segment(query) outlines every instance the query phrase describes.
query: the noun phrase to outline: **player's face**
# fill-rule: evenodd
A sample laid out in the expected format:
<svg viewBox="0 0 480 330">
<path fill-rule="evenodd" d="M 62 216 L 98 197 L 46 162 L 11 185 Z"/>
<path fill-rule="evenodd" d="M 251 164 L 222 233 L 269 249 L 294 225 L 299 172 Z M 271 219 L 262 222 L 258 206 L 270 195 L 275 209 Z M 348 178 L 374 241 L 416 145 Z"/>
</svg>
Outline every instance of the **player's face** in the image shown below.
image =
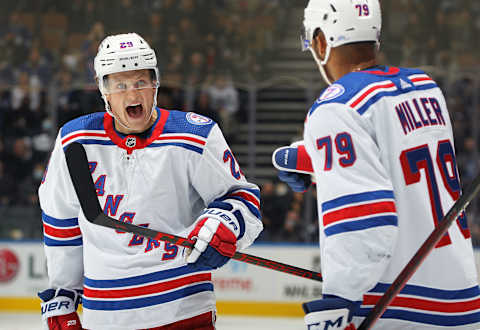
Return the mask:
<svg viewBox="0 0 480 330">
<path fill-rule="evenodd" d="M 136 70 L 132 71 L 109 74 L 105 86 L 106 92 L 105 94 L 115 118 L 117 130 L 126 134 L 142 132 L 150 128 L 156 118 L 151 115 L 154 99 L 155 87 L 155 83 L 152 79 L 148 70 Z M 119 120 L 121 125 L 117 124 Z"/>
</svg>

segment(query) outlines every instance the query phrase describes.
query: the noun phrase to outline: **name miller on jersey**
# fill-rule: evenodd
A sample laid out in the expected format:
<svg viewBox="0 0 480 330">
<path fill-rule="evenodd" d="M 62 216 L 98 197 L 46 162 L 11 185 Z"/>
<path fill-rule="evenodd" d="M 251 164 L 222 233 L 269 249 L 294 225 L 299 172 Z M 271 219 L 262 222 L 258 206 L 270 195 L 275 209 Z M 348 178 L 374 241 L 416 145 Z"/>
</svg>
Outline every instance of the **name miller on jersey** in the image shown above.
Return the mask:
<svg viewBox="0 0 480 330">
<path fill-rule="evenodd" d="M 436 98 L 430 97 L 432 98 L 420 98 L 419 100 L 415 98 L 403 102 L 395 106 L 395 109 L 402 127 L 405 135 L 406 135 L 418 129 L 423 127 L 441 125 L 446 126 L 445 120 L 442 114 L 442 110 L 440 104 Z M 415 111 L 411 110 L 415 108 Z"/>
</svg>

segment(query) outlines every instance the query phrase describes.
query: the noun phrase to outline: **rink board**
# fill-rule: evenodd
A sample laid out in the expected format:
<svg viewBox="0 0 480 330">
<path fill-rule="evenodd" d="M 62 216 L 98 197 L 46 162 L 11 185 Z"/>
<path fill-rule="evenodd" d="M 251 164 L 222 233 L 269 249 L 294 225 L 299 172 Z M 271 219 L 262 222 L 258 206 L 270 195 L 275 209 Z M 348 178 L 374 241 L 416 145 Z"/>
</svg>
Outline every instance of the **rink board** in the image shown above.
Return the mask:
<svg viewBox="0 0 480 330">
<path fill-rule="evenodd" d="M 221 269 L 213 271 L 213 278 L 217 300 L 218 314 L 231 315 L 302 316 L 301 302 L 317 298 L 321 296 L 321 283 L 295 276 L 236 261 L 231 261 Z M 36 298 L 36 293 L 48 287 L 46 263 L 42 242 L 12 242 L 2 241 L 0 245 L 0 311 L 38 311 L 40 299 Z M 258 244 L 244 251 L 250 254 L 313 270 L 319 271 L 318 249 L 313 245 Z"/>
<path fill-rule="evenodd" d="M 221 269 L 212 272 L 217 300 L 217 307 L 219 314 L 228 315 L 278 316 L 302 316 L 301 302 L 315 299 L 321 296 L 321 283 L 291 275 L 236 261 L 231 261 Z M 10 242 L 0 241 L 0 311 L 29 312 L 38 311 L 40 299 L 36 298 L 36 293 L 48 287 L 46 264 L 42 242 Z M 244 251 L 251 254 L 312 270 L 319 271 L 318 249 L 313 245 L 257 244 Z M 480 250 L 476 249 L 475 254 L 477 267 L 480 271 Z"/>
</svg>

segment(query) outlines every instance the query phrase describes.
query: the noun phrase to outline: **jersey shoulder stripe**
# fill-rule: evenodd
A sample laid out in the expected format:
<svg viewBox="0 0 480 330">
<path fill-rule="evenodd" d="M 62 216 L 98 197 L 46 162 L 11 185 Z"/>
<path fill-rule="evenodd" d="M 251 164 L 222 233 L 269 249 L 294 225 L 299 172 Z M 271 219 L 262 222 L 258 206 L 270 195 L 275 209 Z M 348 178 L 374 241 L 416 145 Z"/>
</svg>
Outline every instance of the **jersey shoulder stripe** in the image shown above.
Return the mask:
<svg viewBox="0 0 480 330">
<path fill-rule="evenodd" d="M 68 122 L 62 127 L 61 131 L 61 135 L 62 139 L 68 135 L 70 135 L 75 132 L 84 131 L 104 131 L 103 123 L 104 119 L 104 112 L 96 112 L 76 118 Z"/>
<path fill-rule="evenodd" d="M 326 236 L 330 236 L 346 232 L 362 230 L 374 227 L 383 226 L 397 226 L 398 222 L 395 203 L 393 195 L 393 191 L 383 190 L 373 191 L 341 196 L 341 197 L 328 201 L 322 204 L 322 221 Z"/>
<path fill-rule="evenodd" d="M 407 93 L 418 90 L 423 90 L 436 88 L 437 84 L 422 70 L 416 69 L 389 67 L 384 67 L 380 70 L 374 69 L 357 72 L 351 72 L 340 79 L 324 91 L 320 97 L 310 109 L 309 116 L 319 109 L 324 105 L 332 103 L 342 104 L 362 115 L 374 104 L 384 97 L 389 96 L 394 96 Z M 325 98 L 325 94 L 329 95 L 332 88 L 346 91 L 334 98 L 329 97 Z"/>
<path fill-rule="evenodd" d="M 207 140 L 205 137 L 199 135 L 187 133 L 180 133 L 163 133 L 150 145 L 147 147 L 153 147 L 176 146 L 184 148 L 193 151 L 197 153 L 202 154 Z"/>
<path fill-rule="evenodd" d="M 478 286 L 471 287 L 457 290 L 447 290 L 416 285 L 407 284 L 392 302 L 381 318 L 393 318 L 433 325 L 446 326 L 458 326 L 467 324 L 480 322 L 480 290 Z M 378 283 L 374 288 L 364 295 L 363 303 L 360 309 L 356 312 L 356 316 L 366 316 L 386 291 L 391 284 L 385 283 Z"/>
<path fill-rule="evenodd" d="M 60 133 L 62 146 L 64 150 L 70 143 L 75 142 L 83 144 L 115 145 L 108 136 L 104 128 L 104 112 L 97 112 L 91 114 L 85 115 L 72 120 L 68 122 L 62 127 Z"/>
</svg>

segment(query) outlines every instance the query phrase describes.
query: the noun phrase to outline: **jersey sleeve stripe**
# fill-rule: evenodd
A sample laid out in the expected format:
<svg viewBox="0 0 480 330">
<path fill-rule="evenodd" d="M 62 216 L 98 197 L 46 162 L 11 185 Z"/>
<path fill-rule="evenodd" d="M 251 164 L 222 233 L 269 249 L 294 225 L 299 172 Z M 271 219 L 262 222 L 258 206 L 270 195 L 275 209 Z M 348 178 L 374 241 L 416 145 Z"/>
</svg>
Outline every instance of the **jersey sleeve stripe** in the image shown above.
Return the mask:
<svg viewBox="0 0 480 330">
<path fill-rule="evenodd" d="M 43 212 L 42 213 L 42 218 L 43 222 L 52 226 L 59 227 L 71 227 L 78 226 L 78 218 L 71 218 L 61 219 L 52 217 Z"/>
<path fill-rule="evenodd" d="M 260 201 L 253 195 L 247 192 L 243 191 L 237 191 L 228 195 L 229 196 L 234 196 L 242 198 L 252 203 L 259 209 L 260 207 Z"/>
<path fill-rule="evenodd" d="M 81 232 L 79 227 L 73 227 L 69 229 L 64 227 L 59 229 L 60 228 L 56 228 L 44 223 L 43 226 L 44 230 L 44 234 L 45 234 L 51 237 L 62 238 L 69 238 L 81 236 Z"/>
<path fill-rule="evenodd" d="M 370 191 L 361 193 L 346 195 L 333 199 L 322 204 L 322 212 L 326 212 L 332 209 L 341 207 L 345 205 L 356 203 L 382 199 L 394 199 L 394 195 L 392 190 L 379 190 L 375 191 Z"/>
<path fill-rule="evenodd" d="M 260 190 L 258 189 L 252 189 L 246 188 L 242 188 L 243 191 L 246 191 L 252 194 L 259 200 L 260 200 Z"/>
<path fill-rule="evenodd" d="M 393 215 L 389 215 L 387 216 L 370 217 L 365 219 L 353 221 L 349 221 L 331 225 L 325 228 L 324 232 L 327 237 L 330 236 L 342 233 L 362 230 L 382 226 L 398 226 L 398 221 L 397 216 Z"/>
<path fill-rule="evenodd" d="M 44 232 L 44 241 L 45 245 L 50 246 L 77 246 L 82 245 L 82 236 L 81 231 L 78 224 L 78 218 L 74 218 L 60 219 L 52 217 L 43 212 L 42 213 L 42 217 Z"/>
<path fill-rule="evenodd" d="M 219 201 L 228 202 L 229 199 L 236 200 L 240 202 L 245 205 L 248 209 L 256 218 L 261 219 L 261 215 L 259 209 L 251 203 L 245 200 L 244 198 L 235 196 L 226 196 L 221 198 L 220 197 Z"/>
<path fill-rule="evenodd" d="M 396 213 L 395 203 L 391 201 L 383 201 L 385 202 L 380 202 L 364 204 L 344 208 L 326 213 L 323 216 L 323 221 L 324 227 L 334 223 L 342 220 L 355 218 L 370 215 L 374 215 L 382 213 Z"/>
<path fill-rule="evenodd" d="M 44 242 L 46 246 L 79 246 L 83 245 L 83 241 L 82 238 L 78 238 L 70 240 L 63 240 L 53 239 L 47 236 L 44 236 Z"/>
</svg>

